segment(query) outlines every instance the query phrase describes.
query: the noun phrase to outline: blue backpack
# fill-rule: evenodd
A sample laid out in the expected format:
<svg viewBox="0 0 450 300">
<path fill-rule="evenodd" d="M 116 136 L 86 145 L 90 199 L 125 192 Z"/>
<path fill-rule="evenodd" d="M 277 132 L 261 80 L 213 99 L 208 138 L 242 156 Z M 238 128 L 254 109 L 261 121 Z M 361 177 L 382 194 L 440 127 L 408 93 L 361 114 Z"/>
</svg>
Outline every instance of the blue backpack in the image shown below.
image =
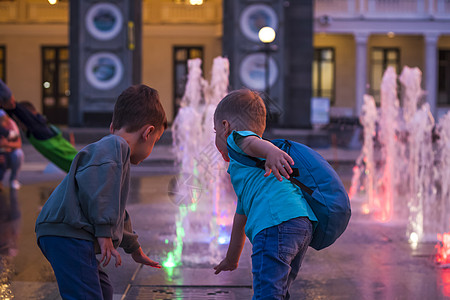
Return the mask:
<svg viewBox="0 0 450 300">
<path fill-rule="evenodd" d="M 313 235 L 310 245 L 314 249 L 319 250 L 329 246 L 344 232 L 348 224 L 351 214 L 351 210 L 348 195 L 338 175 L 328 162 L 318 153 L 305 145 L 292 141 L 282 139 L 270 140 L 276 146 L 290 155 L 295 163 L 292 167 L 293 171 L 289 180 L 294 184 L 300 187 L 305 198 L 311 208 L 318 219 L 318 223 Z M 264 169 L 264 165 L 265 161 L 252 157 L 241 154 L 228 147 L 230 157 L 243 164 L 249 166 Z"/>
</svg>

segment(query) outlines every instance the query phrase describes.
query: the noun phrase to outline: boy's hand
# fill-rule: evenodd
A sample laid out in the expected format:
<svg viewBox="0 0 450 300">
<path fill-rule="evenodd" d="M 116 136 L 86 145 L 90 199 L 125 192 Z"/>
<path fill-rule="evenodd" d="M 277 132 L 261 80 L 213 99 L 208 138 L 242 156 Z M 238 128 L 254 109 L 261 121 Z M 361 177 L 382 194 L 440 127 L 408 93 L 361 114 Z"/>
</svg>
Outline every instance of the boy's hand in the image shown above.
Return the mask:
<svg viewBox="0 0 450 300">
<path fill-rule="evenodd" d="M 291 165 L 294 165 L 294 161 L 287 153 L 280 149 L 269 141 L 263 140 L 258 137 L 254 136 L 249 136 L 238 140 L 238 146 L 248 155 L 254 157 L 266 158 L 265 167 L 265 171 L 267 172 L 263 175 L 266 177 L 270 175 L 273 171 L 274 176 L 280 181 L 282 181 L 282 176 L 288 179 L 291 177 L 288 175 L 292 173 Z"/>
<path fill-rule="evenodd" d="M 138 249 L 131 254 L 134 261 L 141 264 L 148 265 L 155 268 L 160 268 L 162 267 L 159 263 L 152 260 L 143 252 L 141 247 L 138 248 L 140 249 Z"/>
<path fill-rule="evenodd" d="M 121 257 L 117 250 L 114 247 L 111 238 L 103 237 L 97 237 L 98 242 L 101 250 L 101 254 L 102 256 L 100 262 L 101 263 L 105 260 L 103 267 L 107 266 L 109 264 L 111 257 L 111 255 L 115 257 L 116 263 L 115 262 L 115 267 L 117 267 L 121 265 Z"/>
<path fill-rule="evenodd" d="M 220 264 L 214 267 L 215 273 L 216 275 L 220 273 L 222 271 L 231 271 L 235 270 L 238 266 L 238 265 L 237 261 L 236 263 L 231 262 L 229 259 L 225 258 Z"/>
<path fill-rule="evenodd" d="M 280 181 L 282 181 L 282 176 L 288 179 L 290 176 L 288 175 L 292 173 L 291 165 L 294 165 L 294 161 L 287 153 L 280 149 L 275 146 L 268 149 L 266 159 L 265 165 L 265 169 L 266 173 L 263 175 L 266 177 L 270 175 L 273 171 L 274 176 Z"/>
</svg>

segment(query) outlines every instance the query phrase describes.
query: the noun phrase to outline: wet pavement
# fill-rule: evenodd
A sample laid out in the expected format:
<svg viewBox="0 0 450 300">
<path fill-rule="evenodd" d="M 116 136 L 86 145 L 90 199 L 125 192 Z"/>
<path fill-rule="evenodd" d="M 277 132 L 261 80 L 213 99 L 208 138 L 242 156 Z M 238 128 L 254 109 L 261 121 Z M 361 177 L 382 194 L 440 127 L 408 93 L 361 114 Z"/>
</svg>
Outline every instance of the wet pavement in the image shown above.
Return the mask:
<svg viewBox="0 0 450 300">
<path fill-rule="evenodd" d="M 371 221 L 365 216 L 358 213 L 360 203 L 352 203 L 353 213 L 348 229 L 334 245 L 321 251 L 308 250 L 299 276 L 291 288 L 292 299 L 450 299 L 450 269 L 439 268 L 434 262 L 434 244 L 419 244 L 415 248 L 407 242 L 405 224 L 393 222 L 385 224 Z M 6 189 L 0 195 L 0 299 L 60 299 L 52 270 L 35 243 L 34 223 L 40 209 L 53 189 L 65 174 L 53 171 L 43 160 L 28 161 L 19 177 L 24 186 L 16 193 Z M 252 294 L 251 287 L 251 244 L 247 241 L 238 270 L 214 275 L 211 264 L 188 265 L 172 268 L 155 269 L 135 264 L 130 257 L 121 251 L 123 265 L 117 269 L 111 265 L 106 268 L 114 285 L 115 299 L 250 299 Z M 159 162 L 149 163 L 133 169 L 132 189 L 128 209 L 143 249 L 152 259 L 162 262 L 173 246 L 165 241 L 176 232 L 175 219 L 178 209 L 168 194 L 168 187 L 175 171 L 162 157 Z M 349 153 L 331 149 L 328 154 L 336 159 L 334 165 L 348 187 L 351 177 L 351 166 L 343 157 Z M 225 256 L 227 245 L 220 245 L 219 256 Z M 167 153 L 166 149 L 159 149 L 160 153 Z"/>
</svg>

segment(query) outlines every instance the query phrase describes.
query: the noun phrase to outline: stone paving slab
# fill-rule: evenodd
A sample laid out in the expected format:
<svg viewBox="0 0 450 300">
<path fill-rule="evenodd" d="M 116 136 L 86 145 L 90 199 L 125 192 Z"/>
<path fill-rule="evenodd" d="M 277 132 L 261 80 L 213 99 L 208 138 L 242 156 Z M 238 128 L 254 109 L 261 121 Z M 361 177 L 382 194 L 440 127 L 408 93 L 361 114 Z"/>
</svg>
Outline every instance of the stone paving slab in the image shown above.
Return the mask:
<svg viewBox="0 0 450 300">
<path fill-rule="evenodd" d="M 184 299 L 201 300 L 203 299 L 232 300 L 251 299 L 252 295 L 251 287 L 250 289 L 245 287 L 241 288 L 221 286 L 213 287 L 172 286 L 169 287 L 164 286 L 142 286 L 138 287 L 132 287 L 126 297 L 127 300 L 148 299 Z"/>
<path fill-rule="evenodd" d="M 164 286 L 168 285 L 173 286 L 190 286 L 211 287 L 215 287 L 219 286 L 251 288 L 252 283 L 251 276 L 251 269 L 247 267 L 239 268 L 232 272 L 225 272 L 214 276 L 214 271 L 212 267 L 207 268 L 193 267 L 177 267 L 169 272 L 156 270 L 151 268 L 142 268 L 131 285 L 146 286 L 144 285 Z"/>
</svg>

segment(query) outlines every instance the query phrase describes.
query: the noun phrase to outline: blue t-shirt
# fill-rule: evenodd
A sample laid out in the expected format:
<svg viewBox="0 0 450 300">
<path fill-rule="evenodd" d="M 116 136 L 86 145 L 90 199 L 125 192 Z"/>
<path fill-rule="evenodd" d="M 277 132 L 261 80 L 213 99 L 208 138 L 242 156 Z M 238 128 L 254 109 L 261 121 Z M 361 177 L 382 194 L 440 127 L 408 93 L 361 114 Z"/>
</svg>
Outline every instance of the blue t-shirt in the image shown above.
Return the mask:
<svg viewBox="0 0 450 300">
<path fill-rule="evenodd" d="M 245 228 L 245 232 L 250 241 L 263 229 L 268 228 L 297 217 L 307 217 L 313 222 L 318 221 L 310 207 L 307 203 L 299 187 L 285 179 L 281 182 L 272 174 L 267 177 L 263 176 L 265 171 L 255 167 L 250 167 L 242 164 L 230 157 L 230 162 L 228 170 L 234 190 L 238 198 L 236 213 L 247 216 L 247 222 Z M 241 154 L 246 154 L 238 147 L 239 139 L 249 136 L 259 136 L 250 131 L 233 131 L 226 140 L 230 147 Z"/>
</svg>

